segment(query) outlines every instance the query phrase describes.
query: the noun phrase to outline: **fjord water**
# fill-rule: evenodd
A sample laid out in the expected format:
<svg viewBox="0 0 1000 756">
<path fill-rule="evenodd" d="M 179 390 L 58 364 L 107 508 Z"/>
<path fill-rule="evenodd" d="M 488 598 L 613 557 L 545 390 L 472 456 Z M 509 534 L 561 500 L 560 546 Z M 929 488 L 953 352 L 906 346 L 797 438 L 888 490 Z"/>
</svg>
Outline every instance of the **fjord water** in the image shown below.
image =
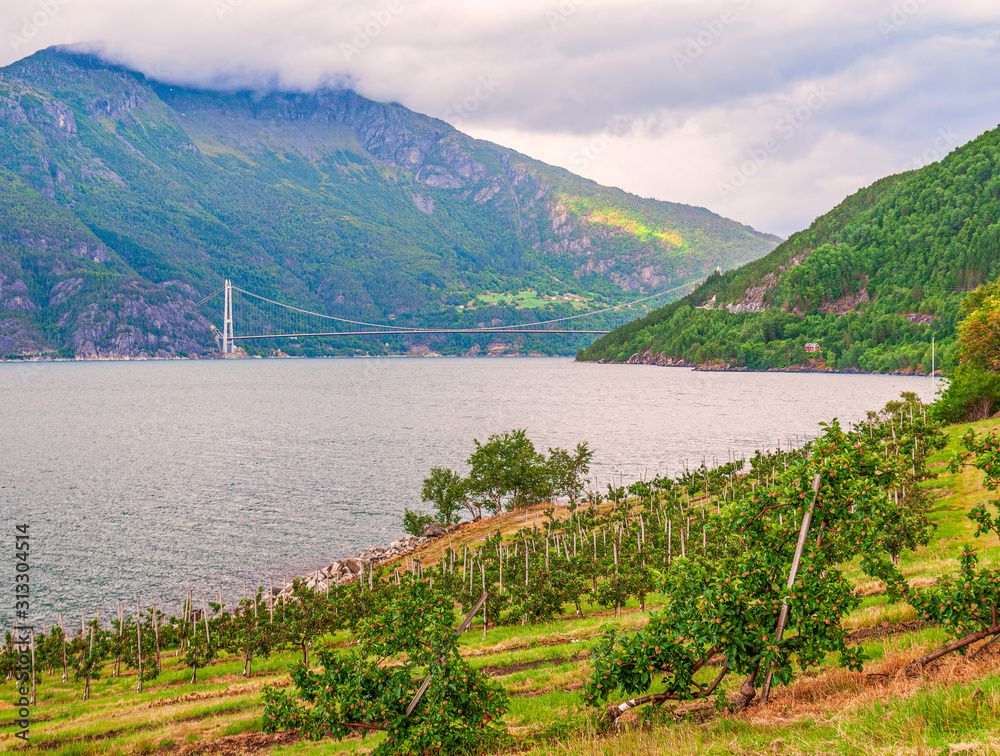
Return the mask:
<svg viewBox="0 0 1000 756">
<path fill-rule="evenodd" d="M 471 359 L 465 358 L 47 363 L 0 364 L 0 513 L 12 553 L 14 525 L 30 524 L 32 618 L 49 620 L 60 610 L 75 618 L 136 599 L 175 610 L 190 587 L 196 594 L 241 596 L 244 580 L 263 585 L 397 538 L 403 507 L 418 507 L 420 482 L 433 465 L 463 470 L 474 438 L 523 427 L 541 450 L 586 441 L 597 451 L 591 475 L 600 485 L 678 471 L 684 465 L 739 456 L 819 432 L 817 423 L 837 417 L 845 424 L 909 390 L 929 400 L 929 379 L 885 376 L 772 373 L 704 373 L 685 369 L 576 363 L 568 359 Z M 11 601 L 0 604 L 0 624 L 11 626 Z"/>
</svg>

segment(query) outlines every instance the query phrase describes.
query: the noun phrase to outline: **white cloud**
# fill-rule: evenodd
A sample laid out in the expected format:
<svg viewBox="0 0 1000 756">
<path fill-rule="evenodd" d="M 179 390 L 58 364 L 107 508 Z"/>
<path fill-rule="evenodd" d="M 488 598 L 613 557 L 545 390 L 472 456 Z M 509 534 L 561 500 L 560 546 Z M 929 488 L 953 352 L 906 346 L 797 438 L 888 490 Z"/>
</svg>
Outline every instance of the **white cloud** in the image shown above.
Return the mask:
<svg viewBox="0 0 1000 756">
<path fill-rule="evenodd" d="M 245 0 L 7 0 L 0 11 L 0 65 L 52 44 L 99 41 L 106 54 L 157 77 L 189 83 L 311 88 L 347 80 L 366 97 L 400 102 L 416 111 L 447 118 L 467 131 L 638 194 L 704 206 L 767 231 L 786 234 L 799 229 L 854 190 L 927 154 L 943 130 L 967 140 L 1000 122 L 1000 85 L 996 81 L 1000 8 L 994 2 L 923 0 L 819 0 L 803 4 L 768 0 Z M 723 195 L 718 186 L 771 138 L 779 144 L 735 193 Z M 801 111 L 815 87 L 825 87 L 833 94 L 788 136 L 780 120 Z"/>
</svg>

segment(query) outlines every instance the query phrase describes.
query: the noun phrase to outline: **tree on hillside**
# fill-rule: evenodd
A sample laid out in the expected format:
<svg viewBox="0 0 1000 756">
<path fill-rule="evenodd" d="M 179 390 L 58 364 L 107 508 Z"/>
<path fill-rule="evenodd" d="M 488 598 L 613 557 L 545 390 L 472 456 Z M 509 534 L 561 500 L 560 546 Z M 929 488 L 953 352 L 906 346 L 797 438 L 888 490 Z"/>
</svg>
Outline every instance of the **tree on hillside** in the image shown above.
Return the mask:
<svg viewBox="0 0 1000 756">
<path fill-rule="evenodd" d="M 421 491 L 422 501 L 433 503 L 440 524 L 446 526 L 456 523 L 459 519 L 459 513 L 462 508 L 469 508 L 469 500 L 466 483 L 459 474 L 449 469 L 436 467 L 431 469 L 429 476 L 424 479 Z"/>
<path fill-rule="evenodd" d="M 265 686 L 263 728 L 266 733 L 301 728 L 302 737 L 317 741 L 330 736 L 342 739 L 361 733 L 384 731 L 387 737 L 376 746 L 373 755 L 493 752 L 502 742 L 505 732 L 502 720 L 508 702 L 501 686 L 483 671 L 473 669 L 460 653 L 453 602 L 434 592 L 427 583 L 407 579 L 400 588 L 386 595 L 368 616 L 361 620 L 356 635 L 357 643 L 337 655 L 325 650 L 318 653 L 321 670 L 311 670 L 303 663 L 292 670 L 293 690 L 288 692 Z"/>
<path fill-rule="evenodd" d="M 577 445 L 574 453 L 560 448 L 549 449 L 548 468 L 554 495 L 564 495 L 568 500 L 573 508 L 583 492 L 586 481 L 585 477 L 589 471 L 589 467 L 594 455 L 592 451 L 585 442 Z"/>
<path fill-rule="evenodd" d="M 524 507 L 544 500 L 551 495 L 551 484 L 544 456 L 538 453 L 523 429 L 490 436 L 485 444 L 474 441 L 476 448 L 467 461 L 471 469 L 468 478 L 469 491 L 480 506 L 485 508 L 495 515 L 502 512 L 505 504 L 510 508 Z"/>
<path fill-rule="evenodd" d="M 1000 371 L 1000 280 L 981 286 L 971 292 L 963 303 L 961 313 L 966 316 L 959 326 L 959 339 L 962 363 L 977 370 L 995 373 Z"/>
<path fill-rule="evenodd" d="M 951 376 L 951 382 L 933 411 L 939 419 L 954 422 L 983 419 L 993 414 L 1000 405 L 1000 280 L 979 287 L 968 295 L 961 305 L 961 313 L 964 317 L 959 326 L 960 364 Z"/>
</svg>

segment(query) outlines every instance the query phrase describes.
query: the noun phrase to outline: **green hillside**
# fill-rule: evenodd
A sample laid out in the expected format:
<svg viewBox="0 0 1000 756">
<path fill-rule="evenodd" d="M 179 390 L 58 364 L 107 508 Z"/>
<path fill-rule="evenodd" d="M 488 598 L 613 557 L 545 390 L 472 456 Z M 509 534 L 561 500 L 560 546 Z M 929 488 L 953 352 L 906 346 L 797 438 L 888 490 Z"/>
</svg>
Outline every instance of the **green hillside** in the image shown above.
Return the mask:
<svg viewBox="0 0 1000 756">
<path fill-rule="evenodd" d="M 498 146 L 469 138 L 447 124 L 395 105 L 372 102 L 350 91 L 288 92 L 218 92 L 171 86 L 84 54 L 52 48 L 0 70 L 0 355 L 121 356 L 203 354 L 216 348 L 211 328 L 220 305 L 193 306 L 229 278 L 247 290 L 331 315 L 401 325 L 472 328 L 560 317 L 699 281 L 718 266 L 728 269 L 769 252 L 780 240 L 699 208 L 644 199 L 585 180 Z M 384 345 L 358 340 L 300 345 L 304 353 L 386 351 Z M 423 344 L 447 353 L 488 347 L 491 338 L 431 340 Z M 514 348 L 571 353 L 588 341 L 513 342 Z M 266 312 L 252 311 L 258 329 L 280 328 Z M 391 342 L 388 351 L 404 351 L 421 342 Z"/>
<path fill-rule="evenodd" d="M 578 359 L 725 366 L 760 370 L 793 366 L 824 369 L 929 373 L 931 366 L 931 341 L 937 339 L 937 368 L 952 368 L 956 358 L 956 331 L 960 302 L 965 293 L 1000 273 L 1000 129 L 986 133 L 952 153 L 939 163 L 881 180 L 853 195 L 761 259 L 709 280 L 687 297 L 620 328 L 579 353 Z M 805 344 L 819 343 L 820 353 L 806 353 Z"/>
</svg>

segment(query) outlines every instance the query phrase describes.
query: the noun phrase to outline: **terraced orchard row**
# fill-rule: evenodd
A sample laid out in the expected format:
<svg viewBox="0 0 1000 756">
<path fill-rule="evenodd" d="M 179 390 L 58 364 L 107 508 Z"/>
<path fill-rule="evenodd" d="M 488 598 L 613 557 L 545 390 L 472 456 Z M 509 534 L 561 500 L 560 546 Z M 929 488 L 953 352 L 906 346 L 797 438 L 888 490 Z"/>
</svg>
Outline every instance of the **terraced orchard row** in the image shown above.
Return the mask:
<svg viewBox="0 0 1000 756">
<path fill-rule="evenodd" d="M 474 622 L 526 636 L 568 611 L 584 622 L 601 607 L 620 616 L 624 606 L 656 604 L 648 622 L 626 623 L 589 641 L 589 665 L 575 699 L 603 711 L 608 722 L 643 704 L 710 699 L 739 710 L 824 662 L 860 670 L 866 648 L 851 643 L 845 618 L 863 602 L 841 569 L 854 559 L 861 573 L 951 636 L 939 649 L 914 660 L 914 671 L 941 656 L 996 637 L 997 573 L 977 566 L 974 552 L 966 549 L 959 574 L 920 588 L 909 584 L 898 569 L 899 556 L 928 542 L 933 533 L 923 481 L 929 477 L 928 458 L 946 439 L 915 397 L 907 396 L 847 431 L 834 421 L 801 449 L 757 454 L 746 467 L 741 461 L 640 483 L 569 509 L 565 519 L 506 516 L 486 522 L 486 537 L 475 543 L 447 544 L 443 538 L 414 563 L 383 565 L 365 580 L 319 592 L 297 584 L 288 599 L 273 606 L 260 590 L 234 608 L 188 604 L 180 617 L 166 618 L 150 608 L 139 619 L 117 618 L 106 628 L 96 619 L 69 638 L 57 628 L 36 640 L 35 669 L 64 677 L 82 699 L 99 676 L 128 673 L 148 684 L 164 673 L 164 648 L 183 659 L 192 686 L 215 665 L 230 667 L 237 658 L 242 676 L 251 677 L 255 663 L 273 671 L 269 658 L 294 649 L 300 657 L 289 678 L 267 676 L 262 724 L 265 734 L 324 739 L 378 733 L 376 753 L 455 752 L 501 748 L 513 738 L 510 692 L 470 659 L 460 634 Z M 994 486 L 998 438 L 970 435 L 953 466 L 974 465 L 986 472 L 988 485 Z M 990 532 L 1000 522 L 982 506 L 972 512 L 979 532 Z M 723 699 L 729 677 L 739 686 L 733 700 Z M 13 648 L 1 657 L 11 665 Z"/>
</svg>

